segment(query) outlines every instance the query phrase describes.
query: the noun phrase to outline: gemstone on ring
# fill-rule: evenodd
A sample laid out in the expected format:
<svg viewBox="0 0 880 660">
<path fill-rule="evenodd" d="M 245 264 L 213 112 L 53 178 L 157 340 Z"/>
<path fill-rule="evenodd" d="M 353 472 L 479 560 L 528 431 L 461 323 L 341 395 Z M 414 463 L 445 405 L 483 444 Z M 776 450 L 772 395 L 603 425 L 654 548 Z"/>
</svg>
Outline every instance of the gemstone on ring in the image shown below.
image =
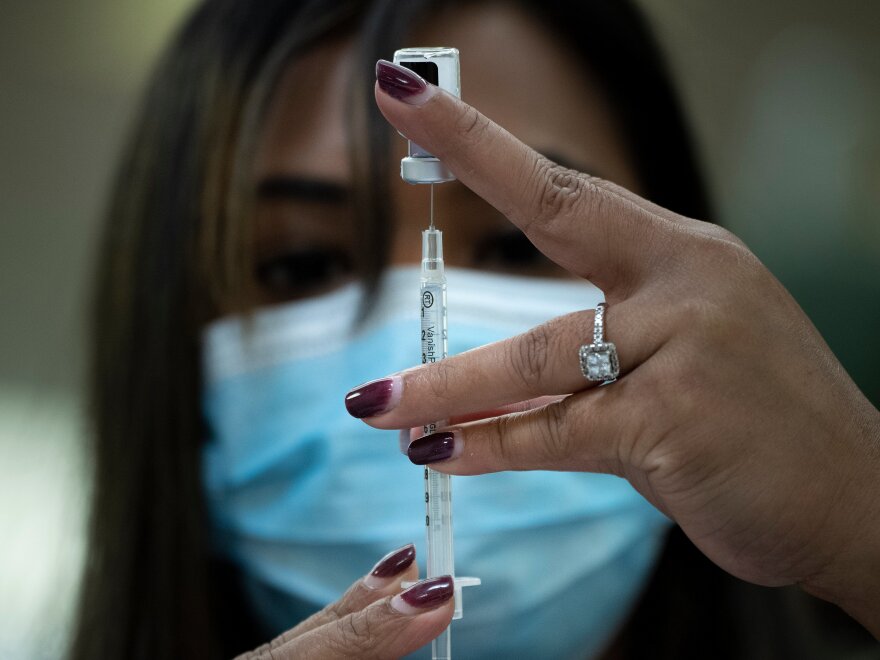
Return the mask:
<svg viewBox="0 0 880 660">
<path fill-rule="evenodd" d="M 594 316 L 593 343 L 581 346 L 579 350 L 580 368 L 585 378 L 590 381 L 601 381 L 605 383 L 613 382 L 619 376 L 619 362 L 615 344 L 604 341 L 604 323 L 607 303 L 602 302 L 597 305 Z"/>
<path fill-rule="evenodd" d="M 579 350 L 580 366 L 583 374 L 589 381 L 608 381 L 616 379 L 619 374 L 619 361 L 615 345 L 607 342 L 601 342 L 581 346 Z"/>
</svg>

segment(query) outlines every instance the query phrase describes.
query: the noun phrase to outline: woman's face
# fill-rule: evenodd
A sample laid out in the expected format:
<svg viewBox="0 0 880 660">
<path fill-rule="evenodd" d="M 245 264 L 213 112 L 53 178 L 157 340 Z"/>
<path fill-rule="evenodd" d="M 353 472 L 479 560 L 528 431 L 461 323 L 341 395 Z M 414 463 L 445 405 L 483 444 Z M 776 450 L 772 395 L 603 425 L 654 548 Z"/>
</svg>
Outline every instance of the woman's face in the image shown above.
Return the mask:
<svg viewBox="0 0 880 660">
<path fill-rule="evenodd" d="M 322 43 L 288 68 L 270 108 L 257 160 L 256 179 L 258 195 L 253 236 L 257 305 L 273 304 L 324 293 L 356 277 L 353 267 L 357 217 L 348 193 L 351 183 L 345 100 L 354 65 L 352 38 Z M 553 161 L 611 180 L 637 192 L 639 187 L 614 115 L 589 72 L 537 22 L 519 9 L 499 3 L 475 3 L 471 7 L 442 11 L 406 45 L 453 46 L 460 50 L 463 99 Z M 567 277 L 566 273 L 543 257 L 502 215 L 457 181 L 435 186 L 435 221 L 444 234 L 446 265 L 526 275 Z M 389 203 L 393 220 L 391 265 L 419 263 L 422 231 L 428 224 L 430 186 L 406 185 L 392 167 Z M 394 132 L 392 154 L 398 159 L 405 155 L 406 141 Z"/>
</svg>

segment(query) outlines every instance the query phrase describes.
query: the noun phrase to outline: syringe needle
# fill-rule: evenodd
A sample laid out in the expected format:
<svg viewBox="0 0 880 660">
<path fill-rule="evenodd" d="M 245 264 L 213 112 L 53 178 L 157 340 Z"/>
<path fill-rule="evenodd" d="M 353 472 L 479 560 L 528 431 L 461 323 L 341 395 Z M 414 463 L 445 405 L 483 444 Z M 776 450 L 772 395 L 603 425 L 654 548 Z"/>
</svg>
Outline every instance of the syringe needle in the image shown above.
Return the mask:
<svg viewBox="0 0 880 660">
<path fill-rule="evenodd" d="M 435 227 L 434 226 L 434 185 L 432 182 L 430 185 L 430 220 L 429 227 L 432 231 Z"/>
</svg>

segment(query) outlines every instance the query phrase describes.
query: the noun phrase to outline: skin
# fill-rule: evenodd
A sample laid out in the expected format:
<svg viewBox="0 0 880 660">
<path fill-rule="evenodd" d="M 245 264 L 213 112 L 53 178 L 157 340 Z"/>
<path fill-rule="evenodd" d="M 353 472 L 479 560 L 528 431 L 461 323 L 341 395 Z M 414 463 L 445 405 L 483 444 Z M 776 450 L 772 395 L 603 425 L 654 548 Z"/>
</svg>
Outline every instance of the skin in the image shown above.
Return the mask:
<svg viewBox="0 0 880 660">
<path fill-rule="evenodd" d="M 278 88 L 267 117 L 255 170 L 255 185 L 259 191 L 254 220 L 254 305 L 270 305 L 325 293 L 357 277 L 353 269 L 355 213 L 346 195 L 351 179 L 344 100 L 352 73 L 352 41 L 345 38 L 324 42 L 291 65 Z M 414 34 L 412 44 L 453 44 L 460 49 L 464 96 L 478 108 L 503 122 L 533 147 L 561 162 L 597 173 L 638 191 L 639 185 L 612 113 L 589 73 L 572 71 L 567 53 L 529 17 L 503 4 L 480 3 L 473 7 L 435 15 L 430 28 Z M 452 614 L 451 601 L 420 614 L 401 614 L 389 605 L 402 580 L 417 578 L 415 566 L 383 590 L 368 590 L 358 581 L 343 598 L 275 640 L 245 656 L 251 658 L 399 657 L 428 643 L 447 626 Z M 573 278 L 572 274 L 538 252 L 502 214 L 460 182 L 435 187 L 436 224 L 444 230 L 447 265 L 537 276 Z M 391 265 L 417 264 L 420 259 L 421 232 L 427 224 L 428 187 L 405 185 L 394 170 L 389 173 L 394 223 L 391 251 Z M 390 147 L 398 158 L 405 156 L 406 142 L 395 134 Z M 500 240 L 513 236 L 517 250 L 492 249 Z M 500 52 L 492 42 L 518 43 L 512 52 Z M 528 71 L 533 82 L 522 86 L 522 71 Z M 484 38 L 489 30 L 498 38 L 490 43 Z"/>
<path fill-rule="evenodd" d="M 439 225 L 446 230 L 450 265 L 589 279 L 604 289 L 610 304 L 605 335 L 619 348 L 623 376 L 610 387 L 594 388 L 579 373 L 575 354 L 593 326 L 591 310 L 557 319 L 522 336 L 397 375 L 403 392 L 396 408 L 366 422 L 384 429 L 410 428 L 435 419 L 454 419 L 458 457 L 432 467 L 455 474 L 477 474 L 500 470 L 552 469 L 610 472 L 627 478 L 646 498 L 675 520 L 713 561 L 736 576 L 763 585 L 801 584 L 806 591 L 838 603 L 876 635 L 880 634 L 880 496 L 880 414 L 864 398 L 787 292 L 735 236 L 717 227 L 673 214 L 636 196 L 639 188 L 610 112 L 592 82 L 567 68 L 565 53 L 525 17 L 500 5 L 482 6 L 440 18 L 413 43 L 454 44 L 462 50 L 465 104 L 440 93 L 423 96 L 421 106 L 398 101 L 377 90 L 377 104 L 395 127 L 441 157 L 461 182 L 438 187 Z M 344 256 L 353 250 L 354 213 L 343 193 L 350 179 L 343 101 L 351 70 L 351 43 L 343 40 L 323 44 L 292 67 L 281 84 L 266 126 L 254 182 L 303 180 L 328 186 L 287 186 L 262 196 L 255 216 L 256 304 L 273 304 L 325 292 L 355 277 Z M 391 603 L 400 582 L 395 579 L 383 588 L 370 590 L 359 580 L 341 600 L 246 657 L 399 657 L 427 643 L 450 622 L 451 602 L 420 613 L 396 611 Z M 396 226 L 392 246 L 393 264 L 416 263 L 427 203 L 425 189 L 401 184 L 392 171 Z M 509 230 L 508 219 L 547 257 L 512 262 L 496 255 L 489 259 L 473 248 Z M 488 28 L 521 45 L 512 52 L 492 51 L 481 37 Z M 318 251 L 320 276 L 302 282 L 302 250 Z M 532 149 L 576 167 L 578 171 L 557 167 Z M 416 579 L 414 565 L 399 579 Z M 405 145 L 398 139 L 392 147 L 402 156 Z"/>
<path fill-rule="evenodd" d="M 628 479 L 647 499 L 677 522 L 709 559 L 737 577 L 764 586 L 799 584 L 808 592 L 838 604 L 878 637 L 880 630 L 880 414 L 860 392 L 790 295 L 738 238 L 724 229 L 659 208 L 620 186 L 552 163 L 472 107 L 433 88 L 405 103 L 376 88 L 377 104 L 393 126 L 437 155 L 462 182 L 501 212 L 556 264 L 601 286 L 609 302 L 605 335 L 618 346 L 622 377 L 607 387 L 596 388 L 581 376 L 575 355 L 594 319 L 591 310 L 561 317 L 520 336 L 393 376 L 397 406 L 366 422 L 381 429 L 412 428 L 434 419 L 450 419 L 544 396 L 562 397 L 547 405 L 520 404 L 526 411 L 456 425 L 456 457 L 432 467 L 453 474 L 471 475 L 502 470 L 548 469 L 613 473 Z"/>
<path fill-rule="evenodd" d="M 283 660 L 289 658 L 317 658 L 321 660 L 340 660 L 354 657 L 395 658 L 413 652 L 438 635 L 447 627 L 453 614 L 453 600 L 449 599 L 441 605 L 416 614 L 393 598 L 401 591 L 399 582 L 417 580 L 418 568 L 412 564 L 397 576 L 387 578 L 379 584 L 368 575 L 352 585 L 341 598 L 278 637 L 254 650 L 239 656 L 236 660 Z"/>
</svg>

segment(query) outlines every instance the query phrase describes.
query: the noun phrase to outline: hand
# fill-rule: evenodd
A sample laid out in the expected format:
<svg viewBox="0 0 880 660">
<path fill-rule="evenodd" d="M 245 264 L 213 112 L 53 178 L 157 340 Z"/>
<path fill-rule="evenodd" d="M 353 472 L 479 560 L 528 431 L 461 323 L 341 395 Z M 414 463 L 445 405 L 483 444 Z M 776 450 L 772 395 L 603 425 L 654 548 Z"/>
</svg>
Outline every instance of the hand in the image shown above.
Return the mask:
<svg viewBox="0 0 880 660">
<path fill-rule="evenodd" d="M 253 651 L 240 655 L 237 660 L 281 660 L 299 658 L 330 660 L 349 658 L 399 658 L 427 644 L 447 627 L 453 614 L 453 585 L 450 577 L 431 578 L 418 583 L 401 592 L 400 583 L 418 579 L 414 547 L 410 545 L 390 553 L 380 560 L 369 574 L 357 582 L 338 600 L 272 641 Z"/>
<path fill-rule="evenodd" d="M 393 87 L 381 74 L 376 99 L 386 118 L 407 137 L 437 155 L 462 182 L 504 214 L 551 260 L 604 289 L 607 299 L 606 340 L 617 344 L 622 376 L 612 385 L 597 388 L 585 380 L 578 367 L 578 346 L 591 342 L 593 311 L 557 318 L 523 335 L 395 375 L 354 391 L 346 402 L 357 414 L 358 399 L 374 402 L 366 423 L 382 429 L 411 428 L 436 419 L 452 419 L 451 429 L 411 443 L 408 455 L 420 463 L 446 458 L 431 467 L 454 474 L 537 469 L 607 472 L 627 478 L 648 500 L 674 520 L 712 561 L 740 578 L 763 585 L 801 584 L 809 591 L 838 603 L 880 635 L 880 415 L 858 390 L 790 295 L 738 238 L 722 228 L 665 210 L 614 184 L 554 165 L 468 105 L 432 87 L 410 84 L 411 93 Z M 497 415 L 513 403 L 523 412 Z"/>
</svg>

